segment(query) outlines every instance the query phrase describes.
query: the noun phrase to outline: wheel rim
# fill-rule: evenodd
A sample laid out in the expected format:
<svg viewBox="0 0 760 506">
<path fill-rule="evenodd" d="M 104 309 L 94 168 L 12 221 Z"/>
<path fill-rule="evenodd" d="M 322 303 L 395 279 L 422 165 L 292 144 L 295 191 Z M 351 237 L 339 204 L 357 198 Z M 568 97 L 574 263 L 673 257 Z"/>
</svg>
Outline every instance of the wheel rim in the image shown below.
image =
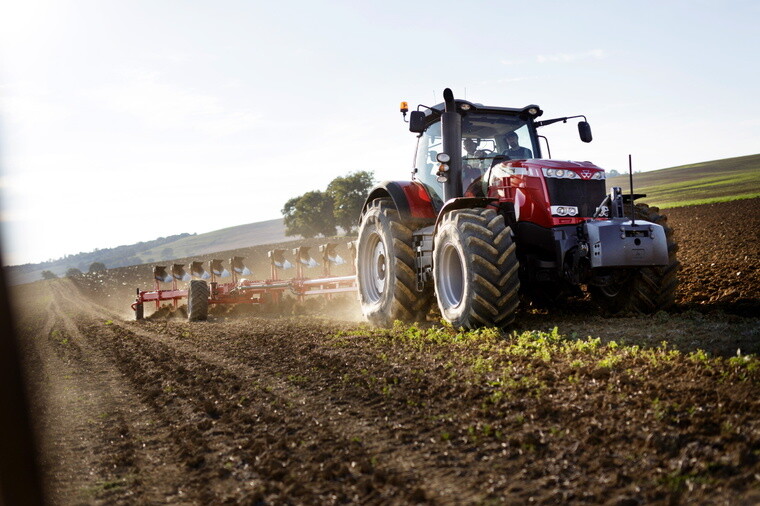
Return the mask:
<svg viewBox="0 0 760 506">
<path fill-rule="evenodd" d="M 607 297 L 613 298 L 617 296 L 620 292 L 621 286 L 619 285 L 614 285 L 610 286 L 606 286 L 600 287 L 600 289 L 601 293 L 605 295 Z"/>
<path fill-rule="evenodd" d="M 611 298 L 617 297 L 626 286 L 627 282 L 631 276 L 627 274 L 619 274 L 615 275 L 615 278 L 611 284 L 599 287 L 600 292 L 606 297 Z"/>
<path fill-rule="evenodd" d="M 373 233 L 369 238 L 366 248 L 362 254 L 361 272 L 363 292 L 368 302 L 375 303 L 379 301 L 385 290 L 387 271 L 387 258 L 385 246 L 379 234 Z"/>
<path fill-rule="evenodd" d="M 444 245 L 438 268 L 438 290 L 440 301 L 445 308 L 453 308 L 459 305 L 462 301 L 464 292 L 465 280 L 465 271 L 461 256 L 457 248 L 450 244 Z"/>
</svg>

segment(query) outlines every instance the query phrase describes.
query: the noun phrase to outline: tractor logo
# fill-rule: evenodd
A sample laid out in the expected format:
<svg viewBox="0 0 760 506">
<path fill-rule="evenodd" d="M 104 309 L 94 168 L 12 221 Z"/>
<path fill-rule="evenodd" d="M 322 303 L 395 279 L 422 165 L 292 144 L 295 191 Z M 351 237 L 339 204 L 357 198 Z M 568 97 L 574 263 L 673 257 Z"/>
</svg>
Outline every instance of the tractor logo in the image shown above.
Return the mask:
<svg viewBox="0 0 760 506">
<path fill-rule="evenodd" d="M 583 179 L 590 179 L 592 175 L 592 172 L 588 170 L 582 170 L 580 174 Z"/>
</svg>

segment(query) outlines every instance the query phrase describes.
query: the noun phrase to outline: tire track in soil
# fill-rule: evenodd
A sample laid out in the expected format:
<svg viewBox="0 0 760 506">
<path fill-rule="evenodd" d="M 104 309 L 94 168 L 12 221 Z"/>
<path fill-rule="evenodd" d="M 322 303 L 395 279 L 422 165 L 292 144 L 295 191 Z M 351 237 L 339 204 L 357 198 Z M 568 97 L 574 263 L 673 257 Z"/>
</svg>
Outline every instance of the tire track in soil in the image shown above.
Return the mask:
<svg viewBox="0 0 760 506">
<path fill-rule="evenodd" d="M 267 404 L 299 407 L 286 410 L 281 419 L 302 418 L 305 424 L 319 426 L 327 431 L 332 445 L 337 441 L 354 448 L 347 461 L 362 462 L 362 469 L 372 469 L 375 489 L 384 480 L 412 491 L 407 498 L 411 503 L 422 499 L 471 502 L 483 499 L 482 481 L 472 476 L 463 477 L 461 470 L 461 461 L 453 456 L 429 454 L 424 445 L 409 444 L 419 440 L 428 441 L 432 432 L 417 424 L 401 423 L 382 397 L 363 395 L 341 398 L 321 381 L 300 382 L 292 373 L 302 374 L 313 365 L 312 361 L 293 362 L 294 357 L 276 346 L 269 351 L 280 350 L 281 354 L 257 356 L 267 346 L 248 341 L 245 347 L 237 347 L 225 339 L 225 330 L 201 324 L 208 342 L 190 344 L 176 332 L 187 327 L 165 324 L 160 333 L 162 342 L 169 342 L 171 348 L 232 373 L 237 378 L 254 383 L 268 395 Z M 335 372 L 348 364 L 337 363 L 336 358 L 319 355 L 318 360 L 330 361 L 330 367 L 319 366 L 319 374 L 327 376 L 327 382 L 339 375 Z M 124 331 L 155 339 L 156 335 L 139 328 L 142 324 L 128 324 Z M 292 376 L 299 384 L 281 378 Z M 430 434 L 420 436 L 421 430 Z"/>
<path fill-rule="evenodd" d="M 52 301 L 46 311 L 54 322 L 51 332 L 59 330 L 55 340 L 59 359 L 66 362 L 50 369 L 50 384 L 61 384 L 64 390 L 54 389 L 51 393 L 51 399 L 57 414 L 48 424 L 49 434 L 59 448 L 77 451 L 76 458 L 69 454 L 65 465 L 55 465 L 62 475 L 58 482 L 65 484 L 53 490 L 53 499 L 62 503 L 101 501 L 111 503 L 130 502 L 163 502 L 181 497 L 180 491 L 167 485 L 173 475 L 180 475 L 182 470 L 173 465 L 166 443 L 166 422 L 156 418 L 148 407 L 141 403 L 136 392 L 126 385 L 122 376 L 114 373 L 115 369 L 111 358 L 102 354 L 97 344 L 103 337 L 102 332 L 87 332 L 91 322 L 76 314 L 82 311 L 81 299 L 72 298 L 73 294 L 58 283 L 52 286 Z M 70 464 L 77 464 L 79 457 L 84 457 L 82 466 L 74 466 L 70 472 L 66 472 Z M 100 318 L 96 326 L 103 327 L 106 320 Z M 83 456 L 77 450 L 85 450 Z"/>
<path fill-rule="evenodd" d="M 341 413 L 338 407 L 325 407 L 319 398 L 315 399 L 243 364 L 230 365 L 191 347 L 157 342 L 154 335 L 117 326 L 113 330 L 123 338 L 125 350 L 114 350 L 127 364 L 129 359 L 123 353 L 134 356 L 137 348 L 150 351 L 138 357 L 142 364 L 150 363 L 145 370 L 157 369 L 149 375 L 172 383 L 174 399 L 158 394 L 156 384 L 150 386 L 150 393 L 162 410 L 172 410 L 177 398 L 192 404 L 183 414 L 188 421 L 179 433 L 195 443 L 193 448 L 202 464 L 198 466 L 196 482 L 211 484 L 218 481 L 216 500 L 224 498 L 224 492 L 234 488 L 222 480 L 228 471 L 232 482 L 253 484 L 243 495 L 251 493 L 253 497 L 295 497 L 308 493 L 302 500 L 319 503 L 339 501 L 384 502 L 391 498 L 407 503 L 436 497 L 434 490 L 441 488 L 439 481 L 425 488 L 427 477 L 415 476 L 414 467 L 421 465 L 412 458 L 395 460 L 395 465 L 377 465 L 361 441 L 371 441 L 378 433 L 367 427 L 369 420 L 349 420 L 349 416 L 325 417 L 323 411 Z M 133 380 L 140 382 L 147 379 L 138 374 Z M 201 432 L 204 444 L 198 444 Z M 464 498 L 465 493 L 460 490 L 457 495 Z M 315 483 L 313 477 L 324 478 Z M 311 481 L 309 490 L 303 485 Z"/>
<path fill-rule="evenodd" d="M 453 403 L 447 401 L 445 394 L 453 392 L 460 401 L 468 398 L 467 387 L 450 392 L 437 388 L 434 371 L 425 371 L 432 377 L 429 382 L 421 382 L 414 368 L 420 364 L 394 367 L 394 376 L 399 379 L 399 392 L 389 398 L 372 390 L 369 386 L 343 382 L 340 377 L 348 371 L 358 371 L 363 367 L 388 369 L 368 348 L 360 356 L 323 348 L 308 339 L 323 340 L 330 329 L 315 322 L 294 324 L 290 322 L 269 322 L 258 319 L 251 321 L 201 324 L 200 336 L 190 336 L 188 330 L 199 327 L 178 322 L 163 323 L 161 332 L 171 334 L 175 344 L 193 340 L 191 348 L 207 350 L 213 360 L 222 360 L 230 367 L 250 369 L 286 398 L 298 400 L 310 413 L 320 413 L 322 419 L 330 421 L 345 438 L 358 439 L 369 454 L 380 458 L 383 465 L 395 471 L 413 476 L 412 484 L 435 502 L 477 502 L 491 498 L 520 501 L 541 493 L 541 486 L 523 483 L 518 487 L 510 478 L 524 473 L 524 460 L 508 457 L 507 444 L 499 441 L 478 445 L 464 439 L 441 440 L 441 434 L 449 431 L 453 436 L 462 425 L 477 419 L 479 402 Z M 275 344 L 278 338 L 288 339 L 281 346 Z M 419 407 L 422 401 L 432 401 L 427 406 Z"/>
<path fill-rule="evenodd" d="M 302 389 L 280 379 L 292 366 L 280 358 L 273 360 L 255 360 L 255 350 L 263 351 L 264 345 L 248 346 L 242 354 L 256 366 L 237 361 L 222 349 L 215 348 L 213 353 L 204 352 L 205 346 L 193 346 L 167 335 L 177 331 L 174 322 L 163 321 L 154 325 L 155 330 L 145 331 L 145 322 L 115 323 L 107 329 L 118 334 L 115 339 L 100 339 L 99 343 L 111 343 L 106 352 L 132 383 L 147 391 L 147 399 L 157 413 L 165 413 L 172 404 L 184 403 L 175 420 L 191 419 L 174 432 L 174 441 L 194 441 L 194 448 L 185 447 L 181 454 L 196 475 L 188 486 L 200 489 L 233 474 L 230 468 L 243 467 L 230 481 L 248 483 L 243 489 L 244 496 L 252 492 L 254 498 L 281 495 L 287 498 L 308 492 L 288 485 L 291 476 L 282 473 L 282 461 L 288 467 L 291 455 L 279 454 L 272 460 L 267 449 L 262 456 L 229 453 L 230 434 L 254 434 L 232 442 L 251 445 L 251 438 L 257 439 L 254 447 L 260 451 L 262 444 L 292 450 L 295 444 L 303 454 L 303 445 L 297 441 L 284 442 L 277 439 L 300 435 L 302 426 L 316 428 L 319 445 L 305 445 L 309 453 L 327 444 L 333 452 L 318 451 L 316 457 L 317 468 L 295 477 L 295 483 L 313 481 L 314 476 L 335 480 L 348 480 L 347 490 L 327 492 L 312 488 L 308 493 L 311 501 L 353 500 L 386 502 L 389 498 L 407 503 L 443 500 L 472 502 L 485 496 L 476 472 L 464 477 L 459 460 L 451 456 L 425 454 L 425 445 L 415 441 L 429 439 L 430 435 L 419 437 L 420 425 L 399 423 L 387 409 L 381 397 L 333 400 L 334 394 L 321 385 L 316 389 Z M 245 407 L 233 400 L 235 396 L 263 399 L 263 405 L 257 407 L 256 421 L 266 421 L 263 427 L 252 426 L 250 418 L 243 414 L 244 428 L 222 428 L 232 417 L 222 415 Z M 232 488 L 228 482 L 213 486 L 218 501 Z M 207 334 L 209 342 L 215 342 L 227 332 L 229 321 L 216 332 Z M 116 315 L 111 310 L 86 310 L 93 319 Z M 253 460 L 262 483 L 252 479 L 247 466 Z M 298 461 L 297 466 L 315 467 L 312 456 Z M 212 397 L 198 403 L 198 391 L 212 392 Z M 253 381 L 257 387 L 246 396 L 245 383 Z M 437 467 L 430 462 L 448 460 L 452 465 Z M 95 323 L 87 333 L 104 332 Z M 210 491 L 201 500 L 212 500 Z M 207 471 L 213 468 L 226 470 L 216 473 Z M 218 385 L 224 385 L 227 391 L 219 392 Z M 240 347 L 233 347 L 233 353 L 241 353 Z M 367 413 L 356 410 L 363 405 Z M 135 373 L 141 366 L 145 373 Z"/>
</svg>

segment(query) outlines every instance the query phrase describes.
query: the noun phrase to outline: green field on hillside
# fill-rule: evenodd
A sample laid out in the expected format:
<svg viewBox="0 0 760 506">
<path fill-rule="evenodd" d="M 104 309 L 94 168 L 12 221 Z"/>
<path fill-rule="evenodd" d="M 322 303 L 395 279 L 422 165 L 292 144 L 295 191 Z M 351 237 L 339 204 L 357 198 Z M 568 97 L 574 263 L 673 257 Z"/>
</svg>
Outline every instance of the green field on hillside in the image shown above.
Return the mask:
<svg viewBox="0 0 760 506">
<path fill-rule="evenodd" d="M 749 198 L 760 198 L 760 154 L 705 162 L 634 174 L 634 192 L 647 194 L 646 203 L 664 208 L 686 206 Z M 628 174 L 607 179 L 607 187 L 620 186 L 626 192 L 630 190 Z"/>
<path fill-rule="evenodd" d="M 144 252 L 140 255 L 144 262 L 157 261 L 191 256 L 235 249 L 263 244 L 277 243 L 289 240 L 284 231 L 283 219 L 277 219 L 236 226 L 182 238 L 178 240 Z"/>
</svg>

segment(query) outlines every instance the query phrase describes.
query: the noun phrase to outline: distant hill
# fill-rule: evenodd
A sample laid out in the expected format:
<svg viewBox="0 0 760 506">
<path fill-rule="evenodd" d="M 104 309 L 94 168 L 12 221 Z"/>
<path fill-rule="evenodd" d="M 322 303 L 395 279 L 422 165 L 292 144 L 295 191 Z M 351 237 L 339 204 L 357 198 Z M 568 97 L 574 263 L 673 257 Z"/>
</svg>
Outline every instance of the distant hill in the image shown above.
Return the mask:
<svg viewBox="0 0 760 506">
<path fill-rule="evenodd" d="M 150 263 L 217 252 L 286 241 L 283 219 L 276 219 L 237 226 L 201 234 L 190 234 L 186 233 L 134 244 L 70 255 L 60 259 L 34 264 L 29 264 L 5 267 L 10 283 L 15 284 L 27 283 L 41 279 L 43 270 L 51 271 L 60 277 L 64 276 L 68 269 L 73 268 L 86 272 L 93 262 L 101 262 L 108 268 L 124 267 L 146 263 Z"/>
<path fill-rule="evenodd" d="M 760 197 L 760 154 L 705 162 L 634 174 L 634 192 L 647 194 L 646 198 L 642 200 L 649 204 L 664 208 L 703 204 L 740 199 Z M 607 179 L 607 187 L 618 186 L 622 187 L 624 192 L 628 192 L 630 188 L 628 174 Z"/>
<path fill-rule="evenodd" d="M 196 235 L 181 238 L 173 242 L 145 251 L 141 256 L 145 259 L 143 263 L 150 263 L 155 261 L 209 254 L 215 252 L 231 250 L 252 246 L 281 242 L 294 239 L 286 237 L 283 219 L 275 219 L 266 221 L 236 226 Z M 172 250 L 172 254 L 165 254 L 168 247 Z"/>
</svg>

